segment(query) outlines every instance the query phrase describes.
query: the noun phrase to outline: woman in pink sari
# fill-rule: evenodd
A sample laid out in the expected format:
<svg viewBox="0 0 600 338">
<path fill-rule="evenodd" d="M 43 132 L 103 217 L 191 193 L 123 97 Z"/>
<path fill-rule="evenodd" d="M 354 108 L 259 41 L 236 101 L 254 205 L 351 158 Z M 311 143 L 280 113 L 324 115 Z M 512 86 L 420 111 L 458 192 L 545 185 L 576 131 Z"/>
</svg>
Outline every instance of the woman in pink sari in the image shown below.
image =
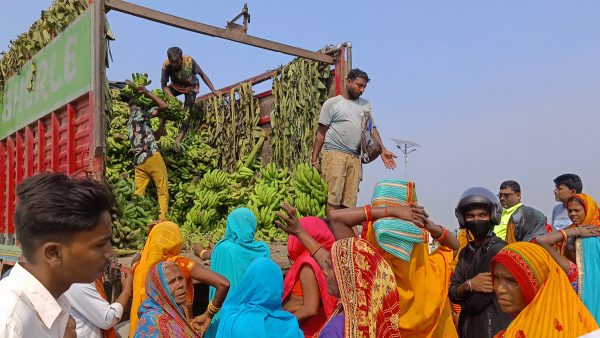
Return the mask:
<svg viewBox="0 0 600 338">
<path fill-rule="evenodd" d="M 283 309 L 295 315 L 306 338 L 311 337 L 320 330 L 335 309 L 337 298 L 329 294 L 326 279 L 321 268 L 307 250 L 295 236 L 290 236 L 288 240 L 288 256 L 294 263 L 284 278 Z M 324 221 L 317 217 L 303 217 L 300 221 L 301 227 L 329 252 L 335 239 Z"/>
</svg>

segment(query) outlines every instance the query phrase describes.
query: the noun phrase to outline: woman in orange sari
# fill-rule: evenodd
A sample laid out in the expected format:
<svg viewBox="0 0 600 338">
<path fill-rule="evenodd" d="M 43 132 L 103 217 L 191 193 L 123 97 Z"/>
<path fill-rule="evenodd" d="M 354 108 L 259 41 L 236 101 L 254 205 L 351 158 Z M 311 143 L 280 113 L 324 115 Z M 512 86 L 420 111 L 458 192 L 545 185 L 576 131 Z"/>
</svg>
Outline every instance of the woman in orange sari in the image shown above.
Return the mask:
<svg viewBox="0 0 600 338">
<path fill-rule="evenodd" d="M 368 242 L 354 237 L 347 238 L 334 242 L 330 253 L 326 250 L 302 228 L 293 208 L 284 203 L 283 208 L 286 214 L 277 213 L 284 223 L 276 221 L 276 225 L 287 233 L 296 237 L 308 251 L 321 267 L 327 280 L 329 294 L 340 298 L 340 302 L 321 331 L 313 336 L 320 338 L 401 338 L 398 319 L 398 295 L 392 270 L 389 265 Z"/>
<path fill-rule="evenodd" d="M 227 294 L 229 287 L 229 281 L 222 276 L 206 268 L 192 260 L 180 255 L 183 244 L 183 239 L 181 233 L 177 224 L 169 221 L 164 221 L 152 227 L 142 251 L 140 260 L 135 267 L 134 273 L 132 303 L 130 318 L 130 336 L 132 337 L 135 331 L 138 321 L 138 308 L 145 299 L 146 295 L 145 285 L 149 270 L 155 264 L 162 261 L 173 262 L 177 264 L 181 271 L 186 281 L 186 300 L 184 310 L 190 312 L 193 299 L 193 288 L 192 279 L 197 280 L 216 288 L 216 293 L 212 303 L 215 308 L 220 308 Z M 203 325 L 204 331 L 208 326 L 210 320 Z M 187 313 L 187 317 L 192 317 L 191 313 Z M 208 308 L 205 315 L 208 316 Z"/>
<path fill-rule="evenodd" d="M 549 253 L 540 246 L 532 243 L 522 242 L 516 242 L 505 247 L 493 258 L 491 270 L 493 277 L 494 288 L 500 305 L 504 312 L 512 314 L 516 317 L 507 328 L 495 336 L 499 338 L 506 337 L 542 337 L 546 338 L 561 337 L 578 337 L 599 328 L 595 320 L 573 290 L 566 275 L 552 258 Z"/>
<path fill-rule="evenodd" d="M 564 229 L 541 236 L 536 239 L 536 243 L 542 245 L 563 269 L 566 273 L 573 287 L 596 320 L 600 322 L 600 290 L 597 286 L 600 279 L 600 210 L 597 204 L 591 196 L 584 194 L 576 194 L 568 200 L 567 207 L 572 224 Z M 562 247 L 562 255 L 555 250 L 554 246 Z"/>
<path fill-rule="evenodd" d="M 364 237 L 391 266 L 395 276 L 400 300 L 398 311 L 402 336 L 418 338 L 429 337 L 437 338 L 458 337 L 452 317 L 448 295 L 454 250 L 459 250 L 459 241 L 443 227 L 430 221 L 425 211 L 420 207 L 416 207 L 416 196 L 414 183 L 395 180 L 383 180 L 376 186 L 372 204 L 360 207 L 336 210 L 329 213 L 332 230 L 336 239 L 354 236 L 351 227 L 366 222 L 363 231 Z M 441 244 L 436 250 L 430 254 L 428 240 L 430 235 Z M 378 227 L 382 220 L 391 224 L 389 229 Z"/>
</svg>

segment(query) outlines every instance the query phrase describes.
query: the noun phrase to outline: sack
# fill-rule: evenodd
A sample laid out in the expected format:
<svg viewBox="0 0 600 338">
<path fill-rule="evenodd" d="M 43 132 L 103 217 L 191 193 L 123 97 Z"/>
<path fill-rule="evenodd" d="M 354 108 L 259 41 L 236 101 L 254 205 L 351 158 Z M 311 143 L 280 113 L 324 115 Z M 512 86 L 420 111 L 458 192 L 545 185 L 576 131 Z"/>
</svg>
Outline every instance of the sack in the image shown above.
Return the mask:
<svg viewBox="0 0 600 338">
<path fill-rule="evenodd" d="M 361 148 L 361 153 L 360 158 L 362 163 L 369 163 L 376 159 L 381 154 L 382 148 L 378 142 L 374 140 L 372 134 L 373 124 L 373 120 L 370 111 L 365 111 L 363 116 L 362 127 L 361 140 L 360 144 Z"/>
</svg>

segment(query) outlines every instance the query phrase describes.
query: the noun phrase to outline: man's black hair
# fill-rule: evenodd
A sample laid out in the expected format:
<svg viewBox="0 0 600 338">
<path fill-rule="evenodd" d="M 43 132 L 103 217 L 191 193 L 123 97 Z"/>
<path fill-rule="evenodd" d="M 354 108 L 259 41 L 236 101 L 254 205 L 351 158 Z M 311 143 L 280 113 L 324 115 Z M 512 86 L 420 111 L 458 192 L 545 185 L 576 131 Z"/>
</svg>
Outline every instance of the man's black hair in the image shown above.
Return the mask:
<svg viewBox="0 0 600 338">
<path fill-rule="evenodd" d="M 170 61 L 171 61 L 177 56 L 181 58 L 182 56 L 182 52 L 181 48 L 177 47 L 170 47 L 167 51 L 167 56 Z"/>
<path fill-rule="evenodd" d="M 347 79 L 352 81 L 358 78 L 362 78 L 363 79 L 368 83 L 370 80 L 366 72 L 363 71 L 357 68 L 350 70 L 347 76 Z"/>
<path fill-rule="evenodd" d="M 578 194 L 582 192 L 583 188 L 583 185 L 581 179 L 578 175 L 567 173 L 569 174 L 564 174 L 557 177 L 553 180 L 555 184 L 558 188 L 559 185 L 564 185 L 570 189 L 574 189 Z"/>
<path fill-rule="evenodd" d="M 91 230 L 97 226 L 104 211 L 110 211 L 112 207 L 112 196 L 105 186 L 95 180 L 84 178 L 71 178 L 63 174 L 55 173 L 41 173 L 26 179 L 17 187 L 18 203 L 14 215 L 16 237 L 20 243 L 23 255 L 27 260 L 31 260 L 34 252 L 39 246 L 49 241 L 68 242 L 73 234 Z"/>
<path fill-rule="evenodd" d="M 500 185 L 500 189 L 510 189 L 516 193 L 520 193 L 521 191 L 521 189 L 519 183 L 513 180 L 507 180 Z"/>
</svg>

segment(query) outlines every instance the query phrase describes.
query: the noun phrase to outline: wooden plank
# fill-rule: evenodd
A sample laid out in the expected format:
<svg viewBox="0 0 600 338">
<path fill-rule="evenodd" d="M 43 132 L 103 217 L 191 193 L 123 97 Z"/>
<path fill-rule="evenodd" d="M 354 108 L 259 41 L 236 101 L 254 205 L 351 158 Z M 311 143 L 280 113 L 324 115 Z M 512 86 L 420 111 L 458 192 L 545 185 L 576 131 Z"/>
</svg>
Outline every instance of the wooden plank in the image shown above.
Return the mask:
<svg viewBox="0 0 600 338">
<path fill-rule="evenodd" d="M 329 55 L 315 52 L 261 38 L 248 35 L 241 31 L 230 29 L 226 29 L 204 24 L 137 5 L 120 0 L 105 0 L 105 6 L 106 10 L 114 10 L 149 20 L 190 31 L 202 34 L 225 39 L 253 46 L 286 54 L 331 64 L 335 63 L 334 58 Z"/>
</svg>

